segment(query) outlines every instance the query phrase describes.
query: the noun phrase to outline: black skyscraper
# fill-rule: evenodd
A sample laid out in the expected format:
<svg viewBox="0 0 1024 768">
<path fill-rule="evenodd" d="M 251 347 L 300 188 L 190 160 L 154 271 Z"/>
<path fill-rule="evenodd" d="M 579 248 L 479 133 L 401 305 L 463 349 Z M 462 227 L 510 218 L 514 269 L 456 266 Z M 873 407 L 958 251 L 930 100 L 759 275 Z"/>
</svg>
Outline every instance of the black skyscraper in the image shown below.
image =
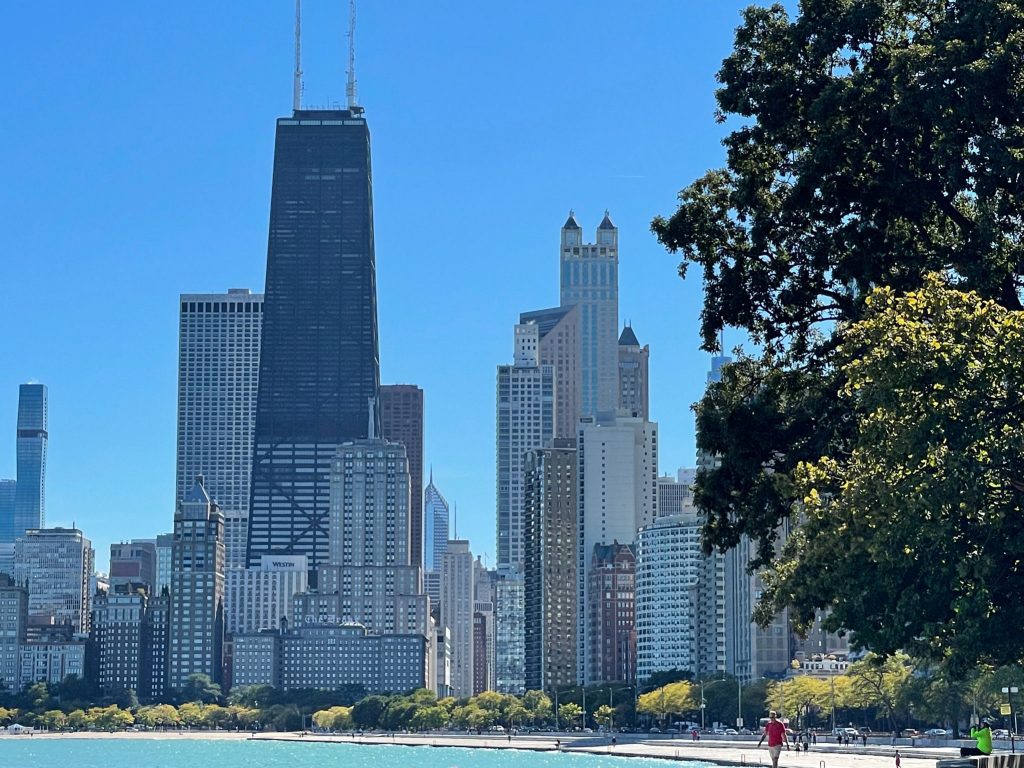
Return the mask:
<svg viewBox="0 0 1024 768">
<path fill-rule="evenodd" d="M 261 554 L 307 554 L 311 569 L 327 561 L 330 464 L 340 442 L 367 437 L 373 418 L 375 435 L 380 433 L 375 405 L 380 392 L 369 132 L 360 107 L 349 110 L 297 110 L 291 119 L 279 119 L 277 125 L 253 461 L 248 550 L 248 565 L 259 566 Z"/>
</svg>

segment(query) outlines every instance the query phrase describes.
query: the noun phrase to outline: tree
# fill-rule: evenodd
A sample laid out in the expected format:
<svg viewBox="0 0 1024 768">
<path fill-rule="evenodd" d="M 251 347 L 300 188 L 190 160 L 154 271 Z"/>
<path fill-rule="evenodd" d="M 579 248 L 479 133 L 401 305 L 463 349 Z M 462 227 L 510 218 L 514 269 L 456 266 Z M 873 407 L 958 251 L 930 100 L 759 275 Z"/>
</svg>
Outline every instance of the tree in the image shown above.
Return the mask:
<svg viewBox="0 0 1024 768">
<path fill-rule="evenodd" d="M 347 730 L 352 728 L 352 721 L 351 717 L 352 707 L 337 706 L 315 712 L 312 717 L 313 724 L 318 728 L 328 730 Z"/>
<path fill-rule="evenodd" d="M 196 727 L 202 723 L 203 719 L 203 705 L 195 701 L 187 702 L 179 706 L 177 711 L 179 720 L 182 725 L 190 728 Z"/>
<path fill-rule="evenodd" d="M 883 712 L 890 729 L 897 730 L 897 712 L 901 694 L 913 671 L 911 666 L 909 657 L 904 654 L 898 654 L 885 658 L 870 653 L 849 666 L 846 673 L 851 682 L 850 699 L 861 707 L 876 707 Z"/>
<path fill-rule="evenodd" d="M 596 709 L 593 714 L 593 718 L 600 726 L 607 727 L 611 724 L 615 710 L 610 706 L 606 704 L 603 704 Z"/>
<path fill-rule="evenodd" d="M 544 691 L 532 690 L 526 692 L 522 698 L 522 705 L 526 709 L 530 721 L 534 724 L 540 724 L 549 720 L 552 714 L 552 701 Z"/>
<path fill-rule="evenodd" d="M 901 295 L 888 288 L 877 289 L 866 298 L 869 314 L 848 329 L 838 355 L 846 382 L 841 395 L 848 404 L 857 433 L 847 453 L 802 464 L 795 475 L 795 487 L 802 499 L 804 523 L 785 544 L 777 569 L 765 577 L 764 609 L 774 610 L 789 602 L 798 603 L 797 620 L 813 621 L 812 603 L 831 607 L 826 625 L 856 628 L 856 642 L 888 655 L 901 649 L 932 664 L 941 664 L 949 675 L 962 681 L 980 660 L 996 664 L 1013 662 L 1024 653 L 1024 642 L 1017 628 L 1024 622 L 1024 603 L 1006 597 L 1024 590 L 1024 529 L 1018 523 L 1024 500 L 1024 447 L 1018 438 L 1024 428 L 1024 312 L 1011 312 L 977 295 L 948 288 L 940 275 L 931 275 L 920 289 Z"/>
<path fill-rule="evenodd" d="M 61 731 L 68 725 L 68 719 L 66 714 L 60 710 L 49 710 L 41 715 L 39 719 L 40 724 L 48 730 L 55 731 Z"/>
<path fill-rule="evenodd" d="M 387 698 L 380 696 L 370 696 L 361 700 L 354 705 L 351 715 L 355 726 L 361 729 L 369 729 L 376 728 L 387 703 Z"/>
<path fill-rule="evenodd" d="M 85 711 L 81 709 L 74 709 L 68 715 L 68 726 L 74 730 L 84 730 L 88 728 L 90 723 Z"/>
<path fill-rule="evenodd" d="M 813 712 L 830 709 L 831 686 L 827 680 L 800 675 L 776 683 L 768 684 L 766 703 L 770 709 L 776 710 L 780 716 L 793 720 L 795 725 L 801 716 L 805 718 Z M 806 720 L 799 720 L 799 726 L 807 726 Z"/>
<path fill-rule="evenodd" d="M 167 704 L 160 704 L 141 708 L 136 715 L 136 719 L 138 723 L 149 728 L 159 728 L 176 727 L 180 721 L 178 713 L 175 707 Z"/>
<path fill-rule="evenodd" d="M 977 0 L 972 3 L 804 0 L 795 19 L 780 5 L 749 8 L 719 75 L 719 120 L 734 118 L 734 130 L 726 137 L 727 167 L 707 173 L 680 193 L 678 211 L 651 224 L 659 240 L 672 252 L 682 254 L 681 275 L 691 263 L 701 270 L 705 292 L 701 331 L 704 349 L 717 351 L 721 330 L 730 325 L 746 332 L 759 349 L 758 357 L 741 357 L 707 393 L 697 408 L 698 448 L 720 458 L 719 466 L 698 476 L 695 501 L 706 512 L 705 545 L 727 549 L 747 534 L 760 544 L 754 567 L 773 565 L 781 523 L 799 518 L 806 484 L 796 487 L 801 464 L 847 455 L 858 435 L 850 417 L 855 400 L 838 397 L 848 384 L 836 356 L 847 329 L 864 317 L 868 292 L 881 285 L 901 294 L 918 289 L 929 272 L 948 273 L 958 286 L 1019 311 L 1024 249 L 1019 227 L 1024 213 L 1024 158 L 1017 118 L 1024 98 L 1024 58 L 1020 54 L 1024 7 L 998 0 Z M 906 625 L 933 626 L 930 599 L 915 601 L 917 582 L 900 583 L 901 568 L 883 560 L 863 574 L 880 576 L 864 601 L 903 603 L 893 635 Z M 831 608 L 832 589 L 819 592 L 777 590 L 763 601 L 759 621 L 784 602 L 796 607 L 802 621 L 813 611 Z M 978 619 L 963 609 L 947 633 L 928 633 L 930 656 L 943 655 L 956 636 L 976 634 Z M 873 624 L 865 611 L 847 611 L 830 624 L 853 630 L 853 640 L 874 647 Z M 823 535 L 833 545 L 831 562 L 844 563 L 860 532 L 839 527 L 802 536 Z M 823 569 L 819 580 L 833 581 L 832 569 Z M 891 637 L 886 653 L 901 646 Z M 842 465 L 830 479 L 842 480 Z"/>
<path fill-rule="evenodd" d="M 0 725 L 6 725 L 16 721 L 19 714 L 19 710 L 12 708 L 0 707 Z"/>
<path fill-rule="evenodd" d="M 448 721 L 448 712 L 441 706 L 433 705 L 419 708 L 415 713 L 412 719 L 411 726 L 417 730 L 436 730 L 445 727 Z"/>
<path fill-rule="evenodd" d="M 200 673 L 193 673 L 188 676 L 184 686 L 180 692 L 181 701 L 190 702 L 213 703 L 220 701 L 222 694 L 221 686 L 213 682 L 208 675 Z"/>
<path fill-rule="evenodd" d="M 693 687 L 689 682 L 682 681 L 669 684 L 643 694 L 637 700 L 637 712 L 652 715 L 665 722 L 669 715 L 685 712 L 699 707 L 699 702 L 693 702 Z"/>
<path fill-rule="evenodd" d="M 582 718 L 584 713 L 581 706 L 571 702 L 558 706 L 558 715 L 562 725 L 568 728 L 574 727 L 577 722 L 582 722 Z"/>
</svg>

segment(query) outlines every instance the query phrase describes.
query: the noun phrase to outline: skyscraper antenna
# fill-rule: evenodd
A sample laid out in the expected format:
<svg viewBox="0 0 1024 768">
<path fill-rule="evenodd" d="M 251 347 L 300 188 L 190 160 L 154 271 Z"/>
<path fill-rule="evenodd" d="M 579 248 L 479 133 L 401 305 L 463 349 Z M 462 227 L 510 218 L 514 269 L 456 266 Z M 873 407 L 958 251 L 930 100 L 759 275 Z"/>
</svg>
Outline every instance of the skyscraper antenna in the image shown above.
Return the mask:
<svg viewBox="0 0 1024 768">
<path fill-rule="evenodd" d="M 298 112 L 301 108 L 302 80 L 301 57 L 301 0 L 296 0 L 295 19 L 295 63 L 293 87 L 293 109 Z"/>
<path fill-rule="evenodd" d="M 350 110 L 357 105 L 357 98 L 355 68 L 355 35 L 356 11 L 355 0 L 350 0 L 349 28 L 348 32 L 349 42 L 349 54 L 347 80 L 346 92 L 347 98 L 347 105 Z"/>
</svg>

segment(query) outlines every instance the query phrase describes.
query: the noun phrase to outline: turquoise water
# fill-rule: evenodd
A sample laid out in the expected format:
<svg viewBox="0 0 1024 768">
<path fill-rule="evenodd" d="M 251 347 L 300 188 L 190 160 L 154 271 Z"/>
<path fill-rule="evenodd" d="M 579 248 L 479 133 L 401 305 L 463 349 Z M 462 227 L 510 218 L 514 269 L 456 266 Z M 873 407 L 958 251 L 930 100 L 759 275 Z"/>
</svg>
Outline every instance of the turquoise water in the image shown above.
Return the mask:
<svg viewBox="0 0 1024 768">
<path fill-rule="evenodd" d="M 592 755 L 501 750 L 359 745 L 349 744 L 195 740 L 182 738 L 123 740 L 5 738 L 0 739 L 0 768 L 207 768 L 391 768 L 515 768 L 521 766 L 538 768 L 665 768 L 665 761 Z M 699 768 L 709 764 L 693 762 L 675 762 L 676 767 Z"/>
</svg>

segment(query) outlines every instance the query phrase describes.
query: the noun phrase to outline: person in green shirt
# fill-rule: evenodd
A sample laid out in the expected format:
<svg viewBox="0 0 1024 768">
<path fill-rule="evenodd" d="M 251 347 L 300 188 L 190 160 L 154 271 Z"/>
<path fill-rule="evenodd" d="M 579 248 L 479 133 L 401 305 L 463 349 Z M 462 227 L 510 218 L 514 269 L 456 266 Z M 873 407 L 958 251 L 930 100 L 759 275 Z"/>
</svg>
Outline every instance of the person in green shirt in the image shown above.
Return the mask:
<svg viewBox="0 0 1024 768">
<path fill-rule="evenodd" d="M 965 747 L 961 748 L 961 757 L 970 756 L 986 756 L 991 754 L 992 750 L 992 734 L 990 726 L 987 720 L 982 720 L 978 729 L 972 728 L 970 734 L 971 738 L 975 739 L 977 743 L 977 747 Z"/>
</svg>

